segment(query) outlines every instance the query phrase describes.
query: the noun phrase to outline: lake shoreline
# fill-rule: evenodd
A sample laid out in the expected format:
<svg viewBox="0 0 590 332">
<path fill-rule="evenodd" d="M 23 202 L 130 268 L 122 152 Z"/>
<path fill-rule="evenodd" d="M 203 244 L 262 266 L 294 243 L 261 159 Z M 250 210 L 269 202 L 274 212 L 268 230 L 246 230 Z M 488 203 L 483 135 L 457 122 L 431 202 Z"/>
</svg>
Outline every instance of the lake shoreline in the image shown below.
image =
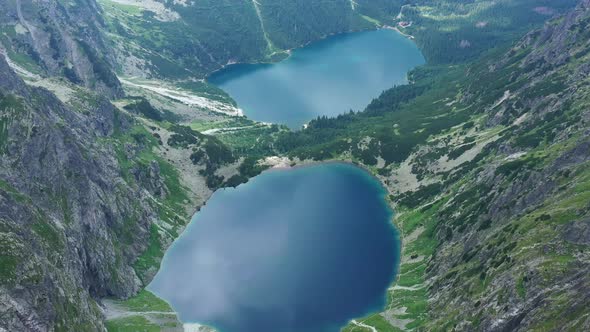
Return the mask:
<svg viewBox="0 0 590 332">
<path fill-rule="evenodd" d="M 272 168 L 258 175 L 256 182 L 242 185 L 234 189 L 217 191 L 207 207 L 196 214 L 188 227 L 167 252 L 161 268 L 148 290 L 174 304 L 183 324 L 202 324 L 217 326 L 223 331 L 235 330 L 222 321 L 198 315 L 199 309 L 194 313 L 198 319 L 191 319 L 185 303 L 174 299 L 178 289 L 188 289 L 169 278 L 178 274 L 178 268 L 185 269 L 187 259 L 184 255 L 202 255 L 211 250 L 224 257 L 226 242 L 217 240 L 216 236 L 235 238 L 248 242 L 249 235 L 240 233 L 245 229 L 258 229 L 245 226 L 244 221 L 239 218 L 231 222 L 241 226 L 227 226 L 227 217 L 234 214 L 243 215 L 243 205 L 251 206 L 248 196 L 263 204 L 277 215 L 263 222 L 279 229 L 289 225 L 289 242 L 284 242 L 279 232 L 272 231 L 270 239 L 275 238 L 276 245 L 299 248 L 303 243 L 304 251 L 278 251 L 277 258 L 298 263 L 290 267 L 292 271 L 286 274 L 308 281 L 298 286 L 311 286 L 310 282 L 321 289 L 331 289 L 323 298 L 327 304 L 316 305 L 316 309 L 333 307 L 330 303 L 341 303 L 341 310 L 334 311 L 320 324 L 335 323 L 339 328 L 346 326 L 352 319 L 385 309 L 387 302 L 387 291 L 396 278 L 399 271 L 401 239 L 398 230 L 392 222 L 394 213 L 387 199 L 387 191 L 380 181 L 370 172 L 354 163 L 335 160 L 327 162 L 307 162 L 287 168 Z M 189 260 L 194 262 L 194 271 L 200 270 L 200 276 L 191 287 L 210 289 L 225 288 L 231 294 L 237 280 L 227 277 L 236 273 L 224 274 L 225 278 L 215 278 L 219 286 L 210 286 L 209 271 L 204 275 L 199 261 Z M 341 283 L 352 288 L 352 292 L 341 293 L 332 288 L 325 288 L 321 281 L 325 273 L 338 275 Z M 313 328 L 319 328 L 327 325 L 317 325 L 311 315 L 304 314 L 299 322 Z M 286 301 L 284 309 L 299 312 L 303 303 L 298 296 L 292 307 Z M 363 273 L 366 262 L 378 262 L 384 259 L 382 263 L 370 265 L 372 273 Z M 309 250 L 323 252 L 321 260 L 314 259 Z M 333 270 L 334 266 L 341 266 L 342 258 L 346 256 L 347 268 Z M 276 223 L 279 214 L 288 213 L 289 219 Z M 261 220 L 255 214 L 251 216 L 253 225 L 259 224 Z M 349 243 L 360 234 L 364 234 L 352 248 Z M 291 213 L 276 208 L 285 204 L 291 208 Z M 275 204 L 265 201 L 274 196 Z M 212 217 L 216 220 L 213 227 L 209 222 Z M 225 207 L 229 204 L 235 208 L 230 211 Z M 221 206 L 224 212 L 220 215 L 218 210 Z M 195 302 L 203 296 L 194 296 Z M 317 223 L 319 217 L 326 222 Z M 262 268 L 261 276 L 267 276 Z M 350 203 L 341 204 L 341 199 Z M 298 241 L 302 235 L 306 240 Z M 244 264 L 248 260 L 237 260 Z M 283 190 L 288 196 L 280 195 Z M 236 238 L 235 232 L 242 234 Z M 216 243 L 212 247 L 206 243 Z M 354 250 L 353 255 L 346 250 Z M 236 299 L 238 305 L 243 300 Z M 304 317 L 310 317 L 311 321 L 307 321 Z M 292 260 L 297 257 L 304 260 Z M 343 208 L 334 209 L 335 205 Z M 188 248 L 187 243 L 194 243 Z M 265 195 L 257 196 L 257 192 Z M 194 275 L 189 272 L 185 276 Z M 352 278 L 359 281 L 346 280 Z M 288 298 L 281 295 L 281 299 Z"/>
<path fill-rule="evenodd" d="M 279 53 L 284 53 L 287 55 L 274 61 L 273 60 L 267 61 L 263 60 L 247 62 L 245 61 L 242 62 L 238 61 L 233 62 L 231 61 L 219 68 L 207 74 L 203 80 L 211 84 L 208 79 L 215 74 L 228 68 L 235 65 L 255 65 L 276 64 L 289 59 L 294 51 L 299 50 L 330 38 L 333 37 L 355 33 L 371 31 L 376 31 L 382 29 L 387 29 L 387 26 L 378 26 L 374 28 L 370 28 L 337 32 L 325 35 L 317 39 L 312 40 L 300 45 L 295 47 L 270 54 L 271 55 Z M 401 31 L 397 30 L 402 35 Z"/>
<path fill-rule="evenodd" d="M 380 28 L 373 30 L 339 34 L 313 43 L 306 47 L 298 49 L 288 58 L 274 64 L 235 64 L 213 74 L 208 77 L 207 82 L 228 94 L 244 112 L 247 118 L 257 122 L 270 123 L 287 126 L 294 131 L 299 130 L 311 121 L 319 117 L 334 117 L 347 113 L 351 110 L 358 111 L 364 110 L 378 94 L 395 86 L 408 84 L 408 72 L 425 63 L 425 59 L 416 44 L 397 30 L 389 28 Z"/>
<path fill-rule="evenodd" d="M 394 230 L 397 238 L 399 255 L 392 280 L 388 287 L 396 285 L 400 277 L 399 272 L 402 265 L 405 242 L 402 228 L 396 222 L 397 213 L 395 211 L 395 206 L 390 198 L 392 192 L 381 177 L 372 169 L 368 166 L 348 158 L 335 158 L 333 159 L 324 161 L 306 160 L 298 160 L 282 159 L 285 163 L 278 165 L 274 165 L 262 173 L 269 172 L 309 167 L 327 164 L 346 164 L 362 170 L 364 174 L 368 175 L 379 184 L 380 188 L 383 192 L 383 199 L 391 214 L 388 223 Z M 289 54 L 286 58 L 271 62 L 239 63 L 229 64 L 209 74 L 205 80 L 211 84 L 208 80 L 212 75 L 221 71 L 232 65 L 251 64 L 271 64 L 287 60 L 292 57 L 291 51 L 297 50 L 313 44 L 319 43 L 334 36 L 343 35 L 348 35 L 352 33 L 360 33 L 369 31 L 388 30 L 393 30 L 402 37 L 409 39 L 409 37 L 397 29 L 393 29 L 383 26 L 370 29 L 340 32 L 324 36 L 320 39 L 309 42 L 291 50 L 288 50 Z M 186 232 L 186 227 L 179 235 L 176 240 L 181 239 Z M 381 311 L 385 308 L 378 308 L 374 311 L 370 310 L 367 314 Z M 212 197 L 208 197 L 201 208 L 208 204 Z M 388 288 L 382 296 L 388 297 Z M 196 323 L 188 322 L 189 326 Z M 170 249 L 166 248 L 165 253 Z M 230 97 L 234 98 L 230 92 Z M 354 320 L 352 318 L 349 323 Z"/>
</svg>

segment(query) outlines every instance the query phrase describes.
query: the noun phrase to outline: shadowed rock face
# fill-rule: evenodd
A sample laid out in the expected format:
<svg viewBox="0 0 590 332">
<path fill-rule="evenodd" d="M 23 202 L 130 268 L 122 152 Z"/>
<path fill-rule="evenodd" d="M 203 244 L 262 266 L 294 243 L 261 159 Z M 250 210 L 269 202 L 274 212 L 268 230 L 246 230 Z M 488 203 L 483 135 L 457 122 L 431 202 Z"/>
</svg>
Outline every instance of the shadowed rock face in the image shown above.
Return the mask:
<svg viewBox="0 0 590 332">
<path fill-rule="evenodd" d="M 115 108 L 105 99 L 101 99 L 84 114 L 72 111 L 46 90 L 28 87 L 11 71 L 4 59 L 0 59 L 0 101 L 2 108 L 0 115 L 3 126 L 0 155 L 0 244 L 2 271 L 0 275 L 0 327 L 10 331 L 44 331 L 62 327 L 81 330 L 101 330 L 103 317 L 94 299 L 107 296 L 129 297 L 139 289 L 140 282 L 131 266 L 139 254 L 145 250 L 149 235 L 149 226 L 156 214 L 147 202 L 150 189 L 161 191 L 162 185 L 158 167 L 153 168 L 148 177 L 137 171 L 140 185 L 145 178 L 146 187 L 129 187 L 121 177 L 121 169 L 109 143 L 98 143 L 113 136 L 115 126 L 124 131 L 130 124 L 127 118 L 115 115 Z M 134 221 L 126 217 L 136 212 Z"/>
<path fill-rule="evenodd" d="M 96 2 L 92 0 L 79 0 L 71 2 L 19 0 L 0 2 L 0 24 L 14 29 L 15 33 L 5 35 L 1 47 L 9 51 L 23 54 L 39 67 L 34 69 L 42 76 L 63 76 L 73 82 L 94 90 L 99 93 L 112 97 L 121 97 L 123 93 L 119 82 L 111 67 L 112 60 L 109 49 L 105 45 L 101 28 L 103 23 Z"/>
<path fill-rule="evenodd" d="M 590 245 L 590 218 L 588 218 L 583 220 L 571 222 L 566 225 L 563 230 L 563 237 L 566 241 L 577 244 L 584 245 Z"/>
</svg>

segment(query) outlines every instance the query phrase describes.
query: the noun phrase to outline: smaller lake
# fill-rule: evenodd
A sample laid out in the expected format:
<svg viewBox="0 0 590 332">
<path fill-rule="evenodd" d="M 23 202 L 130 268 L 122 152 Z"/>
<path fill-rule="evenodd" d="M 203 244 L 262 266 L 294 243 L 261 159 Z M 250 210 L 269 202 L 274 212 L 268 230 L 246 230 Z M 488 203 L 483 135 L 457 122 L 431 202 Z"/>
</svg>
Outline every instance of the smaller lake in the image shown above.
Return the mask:
<svg viewBox="0 0 590 332">
<path fill-rule="evenodd" d="M 369 102 L 383 91 L 394 86 L 407 83 L 407 72 L 425 61 L 415 43 L 397 32 L 389 29 L 345 34 L 334 36 L 294 51 L 288 59 L 276 64 L 243 64 L 233 65 L 211 75 L 207 81 L 220 87 L 232 96 L 248 117 L 254 120 L 287 125 L 295 130 L 320 115 L 333 116 L 353 110 L 363 110 Z"/>
<path fill-rule="evenodd" d="M 385 192 L 380 183 L 363 170 L 348 164 L 324 164 L 316 166 L 266 172 L 235 189 L 226 189 L 217 191 L 166 253 L 160 270 L 148 289 L 169 302 L 177 312 L 184 323 L 199 323 L 209 325 L 223 332 L 337 332 L 351 320 L 382 309 L 386 301 L 386 290 L 394 279 L 399 258 L 399 238 L 391 222 L 392 213 L 385 200 Z"/>
</svg>

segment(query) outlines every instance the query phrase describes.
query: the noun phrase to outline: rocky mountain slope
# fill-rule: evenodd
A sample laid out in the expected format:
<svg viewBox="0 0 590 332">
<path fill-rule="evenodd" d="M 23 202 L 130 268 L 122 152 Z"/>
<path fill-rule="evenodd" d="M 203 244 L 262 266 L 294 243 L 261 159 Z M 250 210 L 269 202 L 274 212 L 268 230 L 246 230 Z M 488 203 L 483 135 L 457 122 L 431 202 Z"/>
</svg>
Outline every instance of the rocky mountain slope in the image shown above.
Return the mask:
<svg viewBox="0 0 590 332">
<path fill-rule="evenodd" d="M 11 0 L 0 3 L 2 33 L 0 37 L 1 52 L 7 55 L 21 68 L 21 72 L 31 77 L 39 76 L 62 76 L 74 83 L 83 85 L 88 88 L 111 97 L 122 96 L 122 89 L 110 66 L 113 58 L 105 43 L 101 29 L 103 20 L 99 13 L 97 5 L 94 0 L 69 2 L 51 1 Z"/>
<path fill-rule="evenodd" d="M 125 183 L 117 171 L 119 167 L 107 144 L 99 144 L 99 140 L 108 138 L 115 132 L 115 110 L 108 101 L 99 97 L 85 114 L 72 111 L 48 91 L 27 86 L 11 70 L 2 58 L 0 65 L 3 80 L 0 92 L 2 107 L 1 200 L 2 258 L 2 326 L 8 330 L 46 330 L 51 327 L 62 328 L 98 329 L 101 325 L 101 312 L 89 293 L 96 297 L 109 295 L 128 296 L 137 291 L 139 284 L 130 264 L 142 251 L 140 243 L 149 237 L 149 228 L 156 212 L 149 206 L 149 194 L 138 190 L 121 190 L 116 187 Z M 125 227 L 129 227 L 128 246 L 115 245 Z M 127 216 L 134 210 L 133 205 L 143 218 L 126 225 Z M 156 168 L 150 179 L 155 188 L 163 187 Z"/>
<path fill-rule="evenodd" d="M 206 178 L 220 179 L 211 165 L 206 175 L 198 173 L 211 164 L 209 155 L 203 156 L 199 162 L 191 162 L 191 155 L 201 151 L 225 151 L 222 143 L 181 127 L 162 129 L 147 125 L 148 119 L 142 119 L 137 107 L 143 99 L 120 99 L 125 93 L 111 66 L 112 59 L 102 37 L 101 19 L 94 2 L 34 2 L 22 0 L 0 4 L 2 23 L 0 70 L 0 265 L 0 331 L 99 331 L 104 329 L 104 314 L 99 302 L 106 297 L 127 298 L 135 294 L 149 282 L 157 270 L 163 251 L 180 233 L 194 212 L 212 193 Z M 178 101 L 168 101 L 172 110 L 187 112 L 188 106 Z M 223 174 L 229 177 L 236 173 L 237 164 L 224 167 Z M 216 160 L 216 168 L 233 158 L 230 151 L 224 160 Z M 194 118 L 211 111 L 192 110 Z M 212 189 L 221 183 L 210 183 Z"/>
<path fill-rule="evenodd" d="M 0 62 L 0 104 L 2 108 L 0 157 L 1 171 L 0 227 L 2 236 L 0 325 L 8 331 L 85 330 L 100 330 L 102 326 L 102 313 L 95 301 L 103 297 L 128 297 L 136 293 L 155 271 L 160 255 L 160 241 L 170 241 L 175 238 L 190 214 L 186 207 L 193 209 L 207 197 L 193 197 L 189 199 L 176 171 L 153 151 L 155 138 L 131 117 L 119 111 L 105 98 L 88 92 L 83 98 L 86 104 L 75 108 L 62 102 L 46 89 L 28 86 L 10 70 L 3 58 Z"/>
</svg>

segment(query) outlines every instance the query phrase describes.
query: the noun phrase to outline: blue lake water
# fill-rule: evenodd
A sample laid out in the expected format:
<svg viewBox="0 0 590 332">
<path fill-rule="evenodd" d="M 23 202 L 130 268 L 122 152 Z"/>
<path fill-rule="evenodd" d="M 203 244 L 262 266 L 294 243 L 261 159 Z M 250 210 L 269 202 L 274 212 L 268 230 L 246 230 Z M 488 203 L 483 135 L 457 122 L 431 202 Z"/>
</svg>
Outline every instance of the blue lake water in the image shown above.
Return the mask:
<svg viewBox="0 0 590 332">
<path fill-rule="evenodd" d="M 217 191 L 166 253 L 160 270 L 148 289 L 169 302 L 178 313 L 181 321 L 210 325 L 222 332 L 327 332 L 337 331 L 351 320 L 381 309 L 385 305 L 387 289 L 394 279 L 399 258 L 399 238 L 391 222 L 392 213 L 385 200 L 386 193 L 378 181 L 363 170 L 351 165 L 332 163 L 286 170 L 271 170 L 236 188 Z"/>
<path fill-rule="evenodd" d="M 320 115 L 334 116 L 353 110 L 363 110 L 373 98 L 377 97 L 382 91 L 407 82 L 407 72 L 425 61 L 415 43 L 394 30 L 382 29 L 381 30 L 360 32 L 334 36 L 294 51 L 288 59 L 276 64 L 240 64 L 230 66 L 210 76 L 208 81 L 220 87 L 231 95 L 249 118 L 260 121 L 287 125 L 295 130 Z"/>
</svg>

